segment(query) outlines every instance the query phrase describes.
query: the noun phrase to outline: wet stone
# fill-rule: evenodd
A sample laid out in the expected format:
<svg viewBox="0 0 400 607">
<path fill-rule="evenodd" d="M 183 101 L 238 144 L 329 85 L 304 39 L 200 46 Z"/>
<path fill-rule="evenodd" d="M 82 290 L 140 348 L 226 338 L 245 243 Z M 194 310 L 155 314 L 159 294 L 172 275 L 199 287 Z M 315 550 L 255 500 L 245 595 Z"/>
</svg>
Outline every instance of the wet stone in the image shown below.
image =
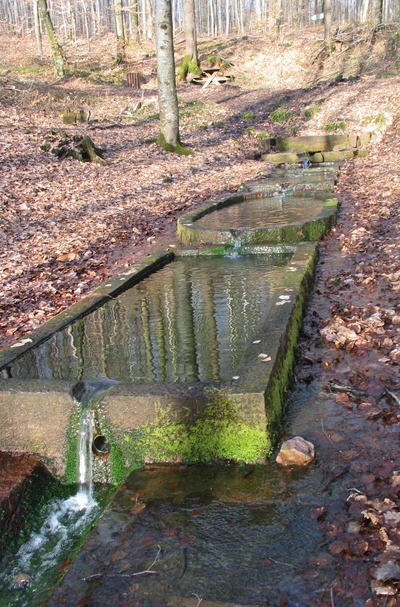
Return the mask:
<svg viewBox="0 0 400 607">
<path fill-rule="evenodd" d="M 311 442 L 307 441 L 301 437 L 298 436 L 283 443 L 276 459 L 277 463 L 284 466 L 293 465 L 298 465 L 302 466 L 307 465 L 313 461 L 315 454 L 314 446 Z"/>
<path fill-rule="evenodd" d="M 33 487 L 37 486 L 38 490 L 42 490 L 44 486 L 52 481 L 52 476 L 42 461 L 36 457 L 24 454 L 20 455 L 14 455 L 0 451 L 0 557 L 6 547 L 7 543 L 5 531 L 16 537 L 24 528 L 26 524 L 26 511 L 27 506 L 24 502 L 28 486 Z"/>
<path fill-rule="evenodd" d="M 25 573 L 19 572 L 13 579 L 13 583 L 16 588 L 20 588 L 28 586 L 30 582 L 31 578 L 31 576 Z"/>
</svg>

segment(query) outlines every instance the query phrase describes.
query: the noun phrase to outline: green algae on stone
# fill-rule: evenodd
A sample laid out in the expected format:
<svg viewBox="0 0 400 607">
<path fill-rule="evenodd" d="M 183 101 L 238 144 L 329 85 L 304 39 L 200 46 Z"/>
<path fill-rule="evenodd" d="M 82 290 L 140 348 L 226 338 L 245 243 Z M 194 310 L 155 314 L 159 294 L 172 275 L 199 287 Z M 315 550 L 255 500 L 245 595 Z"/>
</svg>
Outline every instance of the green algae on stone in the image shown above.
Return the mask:
<svg viewBox="0 0 400 607">
<path fill-rule="evenodd" d="M 283 163 L 294 164 L 299 162 L 299 158 L 297 154 L 289 153 L 273 153 L 267 154 L 262 155 L 261 159 L 266 162 L 281 164 Z"/>
<path fill-rule="evenodd" d="M 217 461 L 255 462 L 263 460 L 272 448 L 265 428 L 259 424 L 252 424 L 242 418 L 234 402 L 224 393 L 217 391 L 210 394 L 210 399 L 206 405 L 202 415 L 193 423 L 177 421 L 170 408 L 158 408 L 155 422 L 147 424 L 131 433 L 125 431 L 124 436 L 125 443 L 130 449 L 130 454 L 127 454 L 131 465 L 136 461 L 172 462 L 179 461 L 190 463 Z"/>
</svg>

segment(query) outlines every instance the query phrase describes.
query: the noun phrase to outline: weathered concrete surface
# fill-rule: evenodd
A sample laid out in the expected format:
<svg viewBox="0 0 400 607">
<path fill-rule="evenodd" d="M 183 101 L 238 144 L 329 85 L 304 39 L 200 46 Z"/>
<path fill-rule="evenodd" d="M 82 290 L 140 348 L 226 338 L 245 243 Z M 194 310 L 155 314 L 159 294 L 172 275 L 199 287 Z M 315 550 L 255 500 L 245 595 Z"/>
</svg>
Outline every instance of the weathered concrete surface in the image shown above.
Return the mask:
<svg viewBox="0 0 400 607">
<path fill-rule="evenodd" d="M 41 344 L 55 333 L 71 324 L 75 321 L 85 316 L 108 301 L 110 297 L 115 297 L 167 263 L 173 259 L 174 255 L 172 251 L 167 252 L 163 251 L 147 257 L 119 274 L 112 277 L 95 289 L 81 300 L 63 312 L 52 318 L 24 338 L 14 343 L 0 351 L 0 370 L 4 379 L 8 377 L 7 367 L 13 362 L 22 356 L 32 348 Z"/>
<path fill-rule="evenodd" d="M 243 204 L 247 201 L 264 196 L 264 192 L 251 192 L 236 196 L 222 199 L 214 203 L 205 205 L 180 217 L 178 221 L 178 241 L 184 245 L 202 245 L 207 244 L 232 246 L 236 245 L 239 236 L 242 245 L 262 245 L 266 244 L 295 243 L 320 240 L 335 224 L 339 205 L 339 200 L 329 192 L 318 192 L 300 191 L 288 193 L 287 196 L 300 197 L 313 197 L 325 203 L 320 213 L 313 218 L 280 227 L 269 227 L 243 228 L 239 230 L 215 227 L 209 228 L 198 224 L 195 222 L 205 215 L 233 204 Z"/>
<path fill-rule="evenodd" d="M 349 144 L 349 135 L 344 134 L 342 135 L 323 135 L 276 138 L 276 146 L 277 150 L 298 153 L 320 152 L 331 151 L 336 146 Z"/>
<path fill-rule="evenodd" d="M 281 164 L 294 164 L 298 163 L 300 159 L 297 154 L 289 153 L 271 153 L 269 154 L 263 154 L 261 157 L 262 160 L 266 162 Z"/>
<path fill-rule="evenodd" d="M 273 441 L 280 427 L 282 408 L 286 389 L 291 377 L 294 361 L 294 355 L 304 310 L 312 284 L 317 251 L 317 243 L 305 243 L 296 247 L 296 251 L 282 278 L 263 321 L 257 330 L 255 339 L 244 352 L 243 362 L 238 371 L 238 379 L 233 382 L 229 392 L 235 402 L 246 402 L 249 409 L 256 409 L 263 400 L 265 408 L 265 422 L 269 434 Z"/>
<path fill-rule="evenodd" d="M 66 435 L 72 410 L 76 406 L 71 395 L 72 382 L 52 382 L 48 384 L 44 382 L 30 381 L 0 380 L 0 450 L 18 452 L 34 453 L 48 459 L 54 467 L 57 474 L 62 475 L 64 471 L 67 447 L 66 442 Z"/>
</svg>

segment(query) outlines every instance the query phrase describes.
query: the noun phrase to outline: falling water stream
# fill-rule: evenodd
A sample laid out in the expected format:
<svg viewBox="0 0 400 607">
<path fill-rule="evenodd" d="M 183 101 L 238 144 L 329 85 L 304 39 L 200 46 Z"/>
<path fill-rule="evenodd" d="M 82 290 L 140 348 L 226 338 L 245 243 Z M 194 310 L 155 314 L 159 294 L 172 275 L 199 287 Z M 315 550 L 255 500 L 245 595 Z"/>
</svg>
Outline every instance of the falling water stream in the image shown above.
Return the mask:
<svg viewBox="0 0 400 607">
<path fill-rule="evenodd" d="M 1 563 L 0 578 L 0 607 L 22 606 L 31 607 L 42 603 L 59 576 L 63 563 L 68 564 L 68 559 L 75 547 L 78 547 L 101 512 L 101 507 L 93 495 L 93 454 L 92 449 L 94 422 L 94 412 L 92 407 L 96 400 L 96 395 L 105 391 L 117 382 L 102 381 L 104 382 L 78 382 L 73 391 L 80 414 L 78 450 L 78 485 L 76 493 L 63 498 L 59 497 L 52 500 L 45 507 L 40 517 L 41 523 L 40 528 L 36 529 L 14 555 L 6 555 Z"/>
</svg>

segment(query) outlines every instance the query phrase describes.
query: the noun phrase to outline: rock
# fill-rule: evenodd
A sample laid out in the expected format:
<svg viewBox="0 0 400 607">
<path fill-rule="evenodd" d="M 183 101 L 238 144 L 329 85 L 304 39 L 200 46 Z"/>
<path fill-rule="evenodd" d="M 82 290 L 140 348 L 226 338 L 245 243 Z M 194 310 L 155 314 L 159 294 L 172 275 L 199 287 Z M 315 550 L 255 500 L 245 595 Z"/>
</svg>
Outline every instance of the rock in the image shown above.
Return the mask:
<svg viewBox="0 0 400 607">
<path fill-rule="evenodd" d="M 19 588 L 25 587 L 29 585 L 31 579 L 30 575 L 25 573 L 19 572 L 13 579 L 13 583 L 14 587 Z"/>
<path fill-rule="evenodd" d="M 359 144 L 359 138 L 357 134 L 357 133 L 353 133 L 355 132 L 349 134 L 349 141 L 350 145 L 354 148 L 357 148 Z"/>
<path fill-rule="evenodd" d="M 44 495 L 47 490 L 53 488 L 56 482 L 49 471 L 39 458 L 26 454 L 14 455 L 0 451 L 0 560 L 11 537 L 16 538 L 29 522 L 30 517 L 34 516 L 34 505 L 37 500 L 37 495 Z"/>
<path fill-rule="evenodd" d="M 323 158 L 325 162 L 331 162 L 347 160 L 352 159 L 354 156 L 354 151 L 352 150 L 346 150 L 348 151 L 334 152 L 324 152 L 323 154 Z"/>
<path fill-rule="evenodd" d="M 311 442 L 307 441 L 301 437 L 297 436 L 283 443 L 276 459 L 277 463 L 285 466 L 292 465 L 300 465 L 302 466 L 307 465 L 313 461 L 315 454 L 314 446 Z"/>
</svg>

